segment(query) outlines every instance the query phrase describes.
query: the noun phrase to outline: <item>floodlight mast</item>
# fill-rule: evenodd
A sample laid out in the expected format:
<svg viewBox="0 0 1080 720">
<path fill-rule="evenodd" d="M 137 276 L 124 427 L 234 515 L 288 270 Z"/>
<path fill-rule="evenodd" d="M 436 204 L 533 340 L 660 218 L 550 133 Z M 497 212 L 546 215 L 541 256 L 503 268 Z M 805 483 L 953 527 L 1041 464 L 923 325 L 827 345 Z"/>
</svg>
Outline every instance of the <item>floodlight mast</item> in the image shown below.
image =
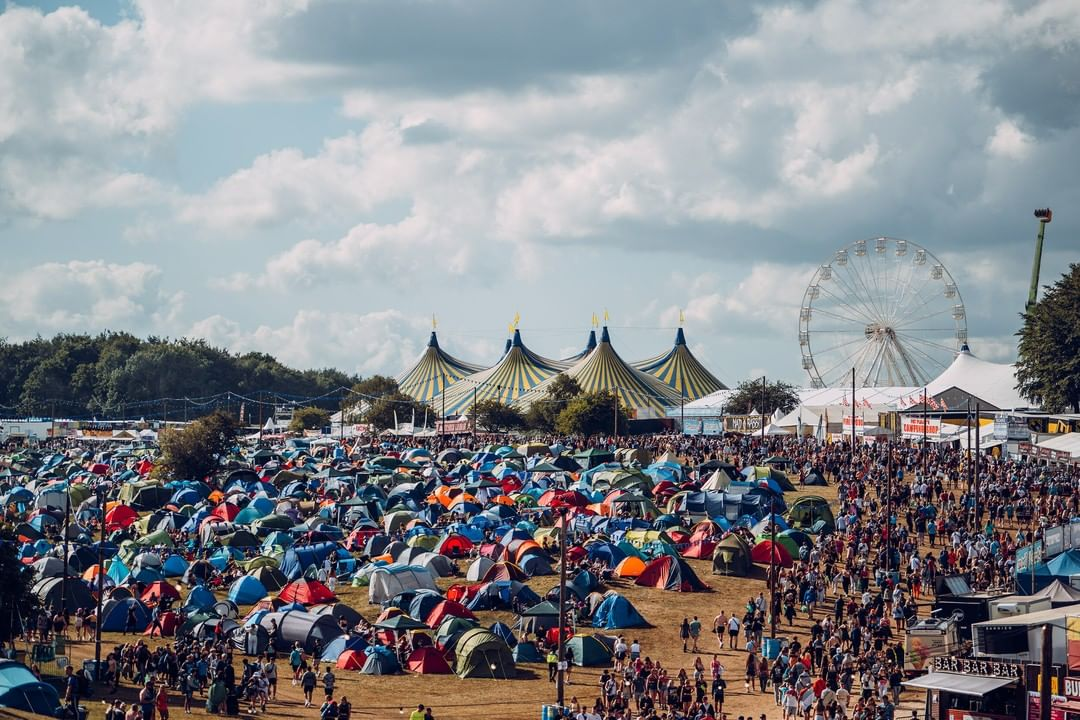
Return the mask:
<svg viewBox="0 0 1080 720">
<path fill-rule="evenodd" d="M 1045 230 L 1046 225 L 1052 221 L 1052 210 L 1048 208 L 1034 210 L 1034 215 L 1039 223 L 1039 228 L 1036 241 L 1028 299 L 1025 308 L 1025 312 L 1031 312 L 1036 303 L 1037 297 Z"/>
</svg>

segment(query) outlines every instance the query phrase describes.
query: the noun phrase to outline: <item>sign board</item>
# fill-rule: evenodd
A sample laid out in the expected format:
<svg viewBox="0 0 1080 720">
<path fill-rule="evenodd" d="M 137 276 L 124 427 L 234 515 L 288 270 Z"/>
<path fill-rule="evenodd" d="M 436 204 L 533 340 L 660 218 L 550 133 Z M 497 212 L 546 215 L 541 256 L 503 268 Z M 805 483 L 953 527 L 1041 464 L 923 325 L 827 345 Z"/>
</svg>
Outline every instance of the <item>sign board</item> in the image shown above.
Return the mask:
<svg viewBox="0 0 1080 720">
<path fill-rule="evenodd" d="M 723 425 L 721 422 L 720 418 L 704 418 L 702 421 L 701 434 L 709 436 L 720 436 L 723 432 Z"/>
<path fill-rule="evenodd" d="M 1023 680 L 1024 664 L 1001 661 L 995 661 L 966 658 L 958 658 L 954 656 L 933 657 L 933 672 L 945 672 L 986 677 L 1003 678 L 1018 680 Z"/>
<path fill-rule="evenodd" d="M 746 434 L 751 434 L 755 432 L 760 432 L 762 428 L 762 415 L 728 415 L 723 418 L 725 432 L 730 432 Z"/>
<path fill-rule="evenodd" d="M 865 426 L 865 420 L 862 416 L 858 416 L 844 415 L 842 421 L 842 426 L 850 431 L 853 419 L 854 419 L 854 424 L 857 430 Z"/>
<path fill-rule="evenodd" d="M 1053 557 L 1061 553 L 1065 550 L 1064 535 L 1064 528 L 1061 526 L 1056 526 L 1047 529 L 1044 533 L 1044 554 L 1048 557 Z"/>
<path fill-rule="evenodd" d="M 996 413 L 994 417 L 992 434 L 995 440 L 1008 441 L 1030 441 L 1031 434 L 1025 418 L 1011 415 L 1007 413 Z"/>
<path fill-rule="evenodd" d="M 904 670 L 911 672 L 921 672 L 927 670 L 934 658 L 948 655 L 952 649 L 945 633 L 921 635 L 909 633 L 906 645 Z"/>
<path fill-rule="evenodd" d="M 1041 698 L 1040 693 L 1032 691 L 1028 691 L 1028 712 L 1027 716 L 1029 720 L 1041 720 Z M 1064 710 L 1053 706 L 1066 701 L 1065 697 L 1058 695 L 1052 695 L 1050 716 L 1051 720 L 1065 720 L 1066 714 Z"/>
<path fill-rule="evenodd" d="M 698 435 L 702 434 L 703 419 L 699 418 L 688 418 L 683 421 L 682 428 L 683 435 Z"/>
<path fill-rule="evenodd" d="M 922 437 L 925 428 L 925 434 L 929 437 L 938 437 L 941 433 L 941 428 L 940 419 L 936 418 L 928 418 L 924 421 L 923 417 L 911 416 L 903 418 L 902 427 L 902 433 L 906 436 L 913 436 Z"/>
<path fill-rule="evenodd" d="M 1043 540 L 1036 540 L 1035 542 L 1023 547 L 1017 549 L 1016 554 L 1016 574 L 1019 575 L 1031 571 L 1033 565 L 1036 565 L 1042 561 L 1043 557 Z"/>
<path fill-rule="evenodd" d="M 1066 677 L 1064 680 L 1064 694 L 1070 698 L 1075 698 L 1080 697 L 1080 678 L 1074 677 Z"/>
<path fill-rule="evenodd" d="M 977 711 L 954 709 L 950 709 L 947 716 L 949 720 L 1003 720 L 1010 719 L 1013 717 L 1008 715 L 995 714 Z"/>
</svg>

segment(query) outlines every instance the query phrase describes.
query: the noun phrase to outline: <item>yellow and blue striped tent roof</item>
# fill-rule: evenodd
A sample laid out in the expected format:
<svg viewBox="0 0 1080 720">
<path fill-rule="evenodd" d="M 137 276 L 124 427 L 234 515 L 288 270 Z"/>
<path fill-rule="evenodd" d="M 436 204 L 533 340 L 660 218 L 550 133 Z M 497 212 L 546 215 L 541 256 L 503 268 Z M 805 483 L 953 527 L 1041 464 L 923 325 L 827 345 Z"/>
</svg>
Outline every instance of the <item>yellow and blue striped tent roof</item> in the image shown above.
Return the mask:
<svg viewBox="0 0 1080 720">
<path fill-rule="evenodd" d="M 595 330 L 590 330 L 587 342 L 585 348 L 581 351 L 570 357 L 564 359 L 563 362 L 569 364 L 573 364 L 587 356 L 597 347 Z"/>
<path fill-rule="evenodd" d="M 511 403 L 549 378 L 568 367 L 566 363 L 541 357 L 528 349 L 522 342 L 519 330 L 515 329 L 509 349 L 495 366 L 468 376 L 448 390 L 445 399 L 445 413 L 447 417 L 469 412 L 474 402 L 496 399 L 505 404 Z M 438 409 L 442 412 L 441 403 Z"/>
<path fill-rule="evenodd" d="M 481 367 L 454 358 L 440 348 L 435 331 L 432 331 L 427 348 L 414 365 L 397 378 L 400 391 L 420 402 L 429 402 L 464 377 L 480 371 Z"/>
<path fill-rule="evenodd" d="M 633 363 L 634 367 L 657 378 L 681 394 L 686 401 L 692 401 L 727 388 L 699 362 L 687 346 L 683 330 L 680 326 L 677 332 L 674 346 L 667 353 L 642 361 Z"/>
<path fill-rule="evenodd" d="M 678 392 L 651 375 L 640 371 L 627 364 L 612 347 L 606 325 L 602 330 L 601 339 L 595 350 L 566 370 L 565 374 L 575 379 L 584 392 L 600 392 L 604 391 L 617 393 L 621 404 L 631 415 L 639 418 L 650 417 L 665 417 L 667 408 L 678 406 L 680 402 Z M 518 405 L 525 407 L 543 398 L 550 380 L 525 395 Z"/>
</svg>

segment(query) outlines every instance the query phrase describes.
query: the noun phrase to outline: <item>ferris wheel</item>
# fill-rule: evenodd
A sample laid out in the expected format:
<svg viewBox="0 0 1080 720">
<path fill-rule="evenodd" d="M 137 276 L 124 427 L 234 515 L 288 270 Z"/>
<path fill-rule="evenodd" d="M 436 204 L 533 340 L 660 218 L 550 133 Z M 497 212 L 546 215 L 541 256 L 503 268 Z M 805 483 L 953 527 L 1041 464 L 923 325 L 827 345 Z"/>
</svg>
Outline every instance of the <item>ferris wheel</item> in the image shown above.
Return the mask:
<svg viewBox="0 0 1080 720">
<path fill-rule="evenodd" d="M 966 311 L 956 282 L 941 262 L 927 250 L 907 240 L 880 237 L 869 240 L 859 240 L 841 249 L 817 269 L 804 294 L 799 316 L 799 341 L 803 368 L 808 372 L 812 387 L 848 387 L 854 370 L 858 386 L 924 386 L 949 365 L 958 349 L 967 341 Z"/>
</svg>

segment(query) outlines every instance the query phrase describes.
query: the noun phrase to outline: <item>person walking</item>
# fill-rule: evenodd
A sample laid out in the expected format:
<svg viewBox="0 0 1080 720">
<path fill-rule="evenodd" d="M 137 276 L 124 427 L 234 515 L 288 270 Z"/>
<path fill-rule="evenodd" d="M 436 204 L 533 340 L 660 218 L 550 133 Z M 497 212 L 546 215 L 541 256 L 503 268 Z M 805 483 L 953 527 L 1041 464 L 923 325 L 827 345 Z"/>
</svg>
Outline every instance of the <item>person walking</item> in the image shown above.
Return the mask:
<svg viewBox="0 0 1080 720">
<path fill-rule="evenodd" d="M 682 641 L 682 650 L 685 654 L 688 652 L 690 633 L 690 625 L 688 617 L 687 619 L 685 616 L 680 626 L 679 634 Z"/>
<path fill-rule="evenodd" d="M 317 674 L 309 667 L 302 674 L 300 682 L 305 701 L 304 707 L 312 707 L 312 696 L 317 683 Z"/>
<path fill-rule="evenodd" d="M 689 631 L 692 642 L 692 652 L 696 653 L 699 652 L 698 644 L 701 628 L 701 623 L 697 616 L 695 615 L 689 625 Z"/>
</svg>

